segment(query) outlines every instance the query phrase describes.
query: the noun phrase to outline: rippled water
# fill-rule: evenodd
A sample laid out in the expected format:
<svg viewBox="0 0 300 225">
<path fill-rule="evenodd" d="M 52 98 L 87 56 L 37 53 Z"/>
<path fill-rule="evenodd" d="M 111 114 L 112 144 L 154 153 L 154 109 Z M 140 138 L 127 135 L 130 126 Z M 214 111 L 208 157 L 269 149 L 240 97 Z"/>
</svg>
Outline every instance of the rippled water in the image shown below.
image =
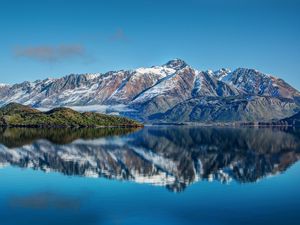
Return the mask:
<svg viewBox="0 0 300 225">
<path fill-rule="evenodd" d="M 299 210 L 300 206 L 300 166 L 297 162 L 300 158 L 300 134 L 299 130 L 261 129 L 206 128 L 177 126 L 146 127 L 140 130 L 128 129 L 84 129 L 72 130 L 68 129 L 52 130 L 30 129 L 0 129 L 0 225 L 45 224 L 78 224 L 82 225 L 97 224 L 210 224 L 214 225 L 225 224 L 299 224 L 300 218 Z"/>
</svg>

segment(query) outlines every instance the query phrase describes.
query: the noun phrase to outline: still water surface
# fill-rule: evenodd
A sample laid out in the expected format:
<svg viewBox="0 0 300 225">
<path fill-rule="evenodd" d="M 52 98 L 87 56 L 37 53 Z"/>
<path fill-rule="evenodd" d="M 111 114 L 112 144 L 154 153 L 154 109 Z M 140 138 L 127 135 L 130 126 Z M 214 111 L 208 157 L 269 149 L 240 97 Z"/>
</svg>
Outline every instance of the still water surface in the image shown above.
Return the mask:
<svg viewBox="0 0 300 225">
<path fill-rule="evenodd" d="M 124 129 L 82 129 L 76 130 L 0 129 L 0 225 L 35 225 L 62 224 L 66 225 L 131 224 L 195 224 L 220 225 L 251 224 L 278 224 L 287 225 L 300 224 L 300 166 L 297 162 L 300 158 L 300 134 L 299 130 L 208 128 L 167 126 L 169 127 L 146 127 L 140 130 Z"/>
</svg>

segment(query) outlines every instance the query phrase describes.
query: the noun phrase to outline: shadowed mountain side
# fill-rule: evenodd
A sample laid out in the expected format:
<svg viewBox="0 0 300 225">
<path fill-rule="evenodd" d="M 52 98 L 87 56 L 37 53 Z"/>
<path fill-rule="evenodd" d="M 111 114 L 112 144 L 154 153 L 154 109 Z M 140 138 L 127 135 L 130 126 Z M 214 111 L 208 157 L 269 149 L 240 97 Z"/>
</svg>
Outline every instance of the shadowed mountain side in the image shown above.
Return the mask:
<svg viewBox="0 0 300 225">
<path fill-rule="evenodd" d="M 280 98 L 276 97 L 256 96 L 237 96 L 235 97 L 220 98 L 210 97 L 192 98 L 177 105 L 164 113 L 154 114 L 148 118 L 152 121 L 179 122 L 191 121 L 189 122 L 218 122 L 261 121 L 270 121 L 273 119 L 283 118 L 287 115 L 292 115 L 300 109 L 294 100 Z"/>
<path fill-rule="evenodd" d="M 298 127 L 300 127 L 300 112 L 296 113 L 298 114 L 293 115 L 293 116 L 279 121 L 279 123 L 282 123 L 287 124 L 291 126 Z"/>
<path fill-rule="evenodd" d="M 38 140 L 18 148 L 8 148 L 0 144 L 0 164 L 9 164 L 21 167 L 27 167 L 49 171 L 57 171 L 67 175 L 73 175 L 99 177 L 105 177 L 111 179 L 130 180 L 136 182 L 164 186 L 173 191 L 181 191 L 190 184 L 202 180 L 215 180 L 226 183 L 234 180 L 240 183 L 254 182 L 267 176 L 283 172 L 294 163 L 300 159 L 300 136 L 297 130 L 247 129 L 183 127 L 147 127 L 136 132 L 121 136 L 106 137 L 90 140 L 77 139 L 68 144 L 54 144 L 47 140 Z"/>
</svg>

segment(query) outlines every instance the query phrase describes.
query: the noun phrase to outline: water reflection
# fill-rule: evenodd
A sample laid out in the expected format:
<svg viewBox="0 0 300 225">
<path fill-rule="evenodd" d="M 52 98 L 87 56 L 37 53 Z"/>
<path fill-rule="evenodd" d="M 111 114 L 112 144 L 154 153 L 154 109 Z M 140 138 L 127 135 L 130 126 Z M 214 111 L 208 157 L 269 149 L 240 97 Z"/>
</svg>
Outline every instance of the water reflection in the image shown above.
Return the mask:
<svg viewBox="0 0 300 225">
<path fill-rule="evenodd" d="M 147 127 L 141 130 L 123 129 L 87 129 L 71 130 L 67 129 L 55 130 L 27 129 L 0 129 L 0 164 L 32 168 L 47 171 L 57 171 L 67 175 L 75 175 L 95 177 L 105 177 L 110 179 L 129 180 L 140 183 L 147 183 L 164 186 L 173 191 L 183 191 L 188 185 L 201 180 L 215 180 L 227 183 L 234 180 L 240 183 L 254 182 L 267 176 L 282 173 L 300 158 L 300 136 L 297 130 L 247 129 L 180 127 Z"/>
</svg>

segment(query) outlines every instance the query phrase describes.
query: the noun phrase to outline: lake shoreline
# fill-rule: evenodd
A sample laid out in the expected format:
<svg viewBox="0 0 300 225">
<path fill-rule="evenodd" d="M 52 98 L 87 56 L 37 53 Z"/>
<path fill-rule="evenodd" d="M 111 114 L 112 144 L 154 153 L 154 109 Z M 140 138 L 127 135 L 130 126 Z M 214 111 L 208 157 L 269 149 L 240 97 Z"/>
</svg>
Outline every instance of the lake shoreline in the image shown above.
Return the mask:
<svg viewBox="0 0 300 225">
<path fill-rule="evenodd" d="M 52 129 L 69 128 L 75 129 L 86 128 L 124 128 L 142 128 L 145 126 L 143 125 L 129 125 L 131 124 L 125 125 L 116 125 L 98 126 L 86 126 L 68 125 L 14 125 L 8 124 L 10 125 L 5 125 L 1 124 L 0 127 L 7 128 L 35 128 Z"/>
<path fill-rule="evenodd" d="M 155 123 L 149 124 L 145 123 L 147 124 L 133 125 L 129 124 L 123 125 L 112 125 L 94 126 L 62 125 L 17 125 L 7 124 L 9 125 L 0 124 L 0 127 L 5 128 L 26 128 L 47 129 L 68 129 L 66 128 L 75 129 L 80 129 L 91 128 L 95 129 L 106 128 L 139 128 L 155 126 L 163 127 L 164 126 L 188 127 L 216 127 L 223 128 L 221 127 L 234 128 L 244 128 L 242 127 L 251 128 L 299 128 L 299 126 L 290 125 L 270 124 L 228 124 L 210 123 L 212 124 L 204 123 Z"/>
</svg>

